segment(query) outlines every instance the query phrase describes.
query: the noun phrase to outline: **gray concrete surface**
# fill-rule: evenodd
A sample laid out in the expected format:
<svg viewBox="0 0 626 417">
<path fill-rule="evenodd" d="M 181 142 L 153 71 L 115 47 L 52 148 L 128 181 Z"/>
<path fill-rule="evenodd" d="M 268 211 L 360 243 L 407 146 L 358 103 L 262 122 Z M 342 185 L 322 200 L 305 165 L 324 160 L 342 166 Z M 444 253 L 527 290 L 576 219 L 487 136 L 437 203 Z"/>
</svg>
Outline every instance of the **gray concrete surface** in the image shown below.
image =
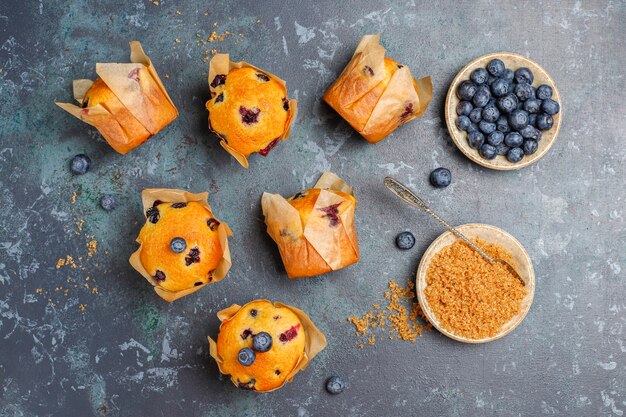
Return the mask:
<svg viewBox="0 0 626 417">
<path fill-rule="evenodd" d="M 381 2 L 377 1 L 251 2 L 160 0 L 158 7 L 146 0 L 77 1 L 8 0 L 0 2 L 0 192 L 0 416 L 510 416 L 623 416 L 626 410 L 626 325 L 625 130 L 626 5 L 625 1 Z M 425 248 L 441 231 L 431 220 L 392 199 L 381 184 L 387 173 L 406 181 L 453 223 L 484 222 L 504 228 L 525 244 L 537 272 L 537 292 L 529 316 L 513 334 L 488 345 L 468 347 L 432 331 L 412 343 L 382 340 L 372 347 L 356 349 L 354 331 L 346 319 L 381 301 L 389 279 L 406 280 L 415 269 Z M 443 125 L 443 103 L 448 84 L 462 66 L 476 56 L 498 50 L 518 52 L 537 60 L 555 78 L 563 98 L 564 121 L 559 139 L 549 154 L 535 165 L 517 172 L 496 172 L 479 168 L 455 149 Z M 139 191 L 154 186 L 209 191 L 216 214 L 230 223 L 236 235 L 231 241 L 234 265 L 227 279 L 173 304 L 164 303 L 126 262 L 143 221 Z M 329 338 L 329 345 L 294 382 L 269 395 L 237 391 L 209 357 L 206 336 L 217 334 L 216 310 L 264 296 L 304 308 Z M 363 257 L 359 264 L 328 276 L 289 282 L 272 241 L 266 236 L 260 210 L 260 194 L 266 190 L 288 195 L 313 184 L 323 170 L 335 171 L 353 185 L 358 196 L 357 225 Z M 174 124 L 126 157 L 115 154 L 97 133 L 53 105 L 53 100 L 70 100 L 72 79 L 94 77 L 94 62 L 127 61 L 129 40 L 139 39 L 158 69 L 181 114 Z M 215 48 L 282 76 L 301 106 L 290 140 L 281 144 L 266 158 L 254 156 L 247 172 L 225 153 L 207 130 L 205 103 L 208 94 L 204 51 Z M 410 66 L 415 76 L 432 75 L 435 96 L 425 116 L 399 129 L 376 147 L 366 143 L 319 99 L 348 60 L 361 35 L 380 32 L 389 55 Z M 68 159 L 83 151 L 93 158 L 93 171 L 79 178 L 69 175 Z M 429 171 L 441 165 L 452 169 L 453 185 L 437 191 L 426 183 Z M 352 386 L 343 395 L 326 395 L 323 380 L 334 373 L 345 376 Z M 398 252 L 392 243 L 397 232 L 410 229 L 419 242 L 410 252 Z M 196 46 L 196 33 L 206 39 L 213 30 L 237 34 L 203 47 Z M 110 214 L 98 208 L 99 195 L 114 192 L 120 205 Z M 72 255 L 78 267 L 56 267 L 58 258 Z M 88 257 L 86 244 L 97 239 L 97 253 Z"/>
</svg>

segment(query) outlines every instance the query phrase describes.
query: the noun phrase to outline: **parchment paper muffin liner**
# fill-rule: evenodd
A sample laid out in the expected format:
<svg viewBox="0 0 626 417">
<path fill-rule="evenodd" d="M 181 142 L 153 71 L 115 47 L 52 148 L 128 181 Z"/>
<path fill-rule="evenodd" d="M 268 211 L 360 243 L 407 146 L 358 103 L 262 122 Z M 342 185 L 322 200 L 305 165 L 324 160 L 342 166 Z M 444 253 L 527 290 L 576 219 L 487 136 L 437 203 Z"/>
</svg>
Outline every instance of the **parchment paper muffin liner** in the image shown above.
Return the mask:
<svg viewBox="0 0 626 417">
<path fill-rule="evenodd" d="M 339 191 L 353 196 L 352 188 L 334 173 L 324 172 L 313 188 L 321 189 L 313 210 L 324 208 L 340 203 L 348 202 L 348 207 L 337 216 L 341 224 L 336 227 L 328 227 L 327 220 L 318 216 L 310 216 L 308 223 L 303 225 L 298 210 L 291 205 L 285 198 L 277 194 L 263 193 L 262 200 L 262 208 L 268 233 L 277 244 L 285 267 L 290 278 L 295 278 L 316 275 L 320 273 L 305 275 L 291 273 L 290 270 L 296 266 L 306 269 L 309 265 L 311 270 L 322 268 L 326 269 L 323 273 L 340 269 L 358 261 L 360 256 L 356 231 L 354 225 L 354 213 L 357 201 L 348 200 L 335 192 Z M 345 247 L 350 248 L 346 256 Z"/>
<path fill-rule="evenodd" d="M 304 351 L 293 369 L 288 375 L 283 384 L 273 389 L 265 391 L 257 391 L 260 392 L 270 392 L 278 389 L 285 385 L 287 382 L 291 382 L 296 374 L 307 367 L 310 361 L 327 346 L 327 341 L 325 336 L 314 324 L 306 313 L 295 307 L 278 302 L 272 302 L 273 305 L 278 308 L 287 308 L 297 315 L 300 320 L 305 331 L 305 344 Z M 229 307 L 218 312 L 217 317 L 221 320 L 220 329 L 224 323 L 230 320 L 243 308 L 248 304 L 242 306 L 234 304 Z M 222 374 L 226 374 L 222 369 L 224 361 L 217 351 L 217 343 L 210 337 L 208 337 L 210 355 L 217 363 L 219 369 Z M 232 383 L 236 385 L 238 384 L 231 378 Z M 270 302 L 269 300 L 253 300 L 256 301 L 265 301 Z"/>
<path fill-rule="evenodd" d="M 401 125 L 422 115 L 425 111 L 432 97 L 432 79 L 428 76 L 414 81 L 408 66 L 402 64 L 394 73 L 385 87 L 381 83 L 385 77 L 385 65 L 384 61 L 386 50 L 380 43 L 380 34 L 375 35 L 366 35 L 362 37 L 350 61 L 336 80 L 324 95 L 323 99 L 369 142 L 375 143 L 383 139 Z"/>
<path fill-rule="evenodd" d="M 212 82 L 217 74 L 226 75 L 232 70 L 247 67 L 252 68 L 265 74 L 272 79 L 279 83 L 287 89 L 285 81 L 275 75 L 246 62 L 245 61 L 235 62 L 229 60 L 229 54 L 215 54 L 211 60 L 209 66 L 208 83 L 212 98 L 216 93 L 216 88 L 211 86 Z M 220 145 L 240 163 L 245 168 L 249 168 L 247 157 L 228 145 L 227 141 L 212 129 L 209 115 L 209 127 L 220 139 Z M 293 99 L 288 99 L 289 107 L 287 119 L 285 123 L 285 129 L 282 135 L 277 138 L 280 140 L 286 140 L 289 136 L 292 122 L 296 115 L 297 111 L 297 100 Z"/>
<path fill-rule="evenodd" d="M 97 128 L 110 145 L 118 152 L 124 154 L 154 135 L 178 116 L 178 112 L 159 77 L 150 59 L 144 52 L 139 41 L 130 41 L 130 58 L 131 63 L 96 63 L 96 73 L 112 91 L 120 103 L 109 102 L 106 107 L 100 104 L 83 108 L 74 104 L 54 102 L 60 107 L 79 119 Z M 73 96 L 81 104 L 85 95 L 93 83 L 90 79 L 73 80 Z"/>
<path fill-rule="evenodd" d="M 230 252 L 228 244 L 228 237 L 234 235 L 225 222 L 221 221 L 218 227 L 219 240 L 223 251 L 223 256 L 221 261 L 216 269 L 211 282 L 189 288 L 184 290 L 173 292 L 160 288 L 157 281 L 152 277 L 144 267 L 141 261 L 140 256 L 142 248 L 142 242 L 138 239 L 139 247 L 129 258 L 130 264 L 149 282 L 153 285 L 156 293 L 166 301 L 170 302 L 190 294 L 200 289 L 209 284 L 221 281 L 227 274 L 232 264 Z M 144 214 L 157 200 L 165 203 L 184 202 L 197 202 L 213 213 L 208 201 L 208 192 L 204 192 L 195 194 L 183 190 L 159 188 L 143 189 L 142 196 L 142 201 Z"/>
</svg>

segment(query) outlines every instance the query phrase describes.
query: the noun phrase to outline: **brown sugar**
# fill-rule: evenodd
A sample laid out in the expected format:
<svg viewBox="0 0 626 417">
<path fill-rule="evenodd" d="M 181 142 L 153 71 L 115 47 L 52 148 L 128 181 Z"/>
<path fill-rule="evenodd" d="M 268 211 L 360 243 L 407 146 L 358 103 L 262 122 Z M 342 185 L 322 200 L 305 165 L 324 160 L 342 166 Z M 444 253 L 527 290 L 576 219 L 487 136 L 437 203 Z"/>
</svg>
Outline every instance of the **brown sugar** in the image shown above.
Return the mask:
<svg viewBox="0 0 626 417">
<path fill-rule="evenodd" d="M 479 339 L 495 335 L 508 322 L 520 312 L 523 300 L 527 293 L 524 285 L 502 265 L 490 263 L 463 241 L 459 240 L 443 249 L 433 257 L 427 270 L 425 294 L 430 308 L 439 321 L 442 327 L 455 334 L 473 339 Z M 507 261 L 511 260 L 511 254 L 501 247 L 476 239 L 475 243 L 493 257 Z"/>
<path fill-rule="evenodd" d="M 388 305 L 383 307 L 379 304 L 373 304 L 373 310 L 368 311 L 362 317 L 354 316 L 347 318 L 355 327 L 356 333 L 360 340 L 357 344 L 358 348 L 363 348 L 365 344 L 374 345 L 376 341 L 375 329 L 380 333 L 389 333 L 389 339 L 399 339 L 412 342 L 416 342 L 417 337 L 421 335 L 424 329 L 428 330 L 432 327 L 425 317 L 419 305 L 416 301 L 415 286 L 413 279 L 409 278 L 406 287 L 401 286 L 394 279 L 389 282 L 389 290 L 384 293 Z"/>
</svg>

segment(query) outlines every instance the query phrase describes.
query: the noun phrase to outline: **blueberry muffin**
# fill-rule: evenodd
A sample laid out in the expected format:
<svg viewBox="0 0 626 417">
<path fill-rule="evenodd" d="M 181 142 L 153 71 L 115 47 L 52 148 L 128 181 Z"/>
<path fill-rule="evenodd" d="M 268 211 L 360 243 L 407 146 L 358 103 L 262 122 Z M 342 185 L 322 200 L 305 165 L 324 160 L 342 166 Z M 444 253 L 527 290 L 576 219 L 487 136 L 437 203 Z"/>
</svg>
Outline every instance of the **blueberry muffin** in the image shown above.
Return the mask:
<svg viewBox="0 0 626 417">
<path fill-rule="evenodd" d="M 171 298 L 175 299 L 192 292 L 205 285 L 221 280 L 230 266 L 230 258 L 227 240 L 230 231 L 227 226 L 216 218 L 206 202 L 206 193 L 197 195 L 205 201 L 164 201 L 151 199 L 152 203 L 145 211 L 146 221 L 137 238 L 140 248 L 133 256 L 140 267 L 140 271 L 154 286 L 158 294 L 166 299 Z M 131 257 L 131 264 L 135 265 Z"/>
<path fill-rule="evenodd" d="M 272 303 L 266 300 L 255 300 L 241 307 L 236 305 L 217 314 L 222 321 L 216 343 L 209 338 L 211 345 L 211 355 L 217 360 L 221 373 L 230 375 L 233 382 L 238 388 L 263 392 L 274 390 L 291 380 L 296 373 L 307 365 L 309 360 L 326 346 L 325 338 L 302 311 L 279 303 Z"/>
<path fill-rule="evenodd" d="M 351 60 L 341 74 L 324 95 L 323 99 L 369 142 L 375 143 L 383 139 L 401 125 L 423 114 L 429 104 L 432 94 L 432 84 L 429 76 L 416 81 L 412 76 L 409 68 L 385 56 L 385 50 L 379 43 L 380 35 L 366 35 L 361 40 Z"/>
<path fill-rule="evenodd" d="M 343 268 L 359 261 L 358 241 L 354 224 L 354 213 L 357 202 L 350 187 L 334 174 L 325 172 L 314 188 L 299 192 L 287 199 L 275 194 L 263 193 L 262 206 L 268 233 L 278 246 L 288 277 L 295 278 L 315 276 Z"/>
<path fill-rule="evenodd" d="M 128 64 L 109 63 L 96 65 L 96 72 L 99 76 L 94 83 L 89 80 L 74 80 L 74 95 L 81 107 L 67 103 L 56 103 L 61 107 L 76 117 L 97 128 L 110 145 L 119 153 L 124 154 L 138 146 L 157 133 L 175 119 L 179 113 L 164 88 L 151 62 L 143 51 L 138 41 L 130 42 L 132 63 Z"/>
<path fill-rule="evenodd" d="M 254 152 L 266 156 L 279 141 L 287 138 L 296 109 L 296 101 L 287 99 L 287 91 L 285 83 L 273 75 L 243 63 L 229 63 L 228 55 L 215 55 L 211 63 L 210 79 L 211 99 L 205 104 L 209 114 L 209 127 L 221 140 L 222 146 L 238 160 L 244 167 L 248 166 L 247 158 Z M 227 68 L 222 68 L 224 59 L 228 64 Z"/>
</svg>

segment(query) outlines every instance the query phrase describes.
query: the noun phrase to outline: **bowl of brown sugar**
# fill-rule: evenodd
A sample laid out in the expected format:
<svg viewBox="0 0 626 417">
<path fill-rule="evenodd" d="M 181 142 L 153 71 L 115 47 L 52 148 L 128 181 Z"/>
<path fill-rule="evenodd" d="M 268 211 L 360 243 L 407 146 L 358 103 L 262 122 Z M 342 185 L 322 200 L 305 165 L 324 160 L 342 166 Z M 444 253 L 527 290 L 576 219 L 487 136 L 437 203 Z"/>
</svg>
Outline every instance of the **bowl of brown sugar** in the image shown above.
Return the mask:
<svg viewBox="0 0 626 417">
<path fill-rule="evenodd" d="M 533 300 L 535 285 L 535 276 L 531 260 L 523 246 L 512 236 L 503 230 L 493 226 L 482 224 L 466 224 L 456 228 L 495 259 L 501 259 L 507 261 L 521 277 L 522 281 L 499 263 L 491 264 L 472 248 L 449 231 L 442 234 L 429 246 L 419 265 L 416 278 L 417 295 L 421 307 L 431 324 L 445 335 L 458 341 L 469 343 L 483 343 L 497 340 L 514 330 L 522 321 L 528 312 Z"/>
</svg>

